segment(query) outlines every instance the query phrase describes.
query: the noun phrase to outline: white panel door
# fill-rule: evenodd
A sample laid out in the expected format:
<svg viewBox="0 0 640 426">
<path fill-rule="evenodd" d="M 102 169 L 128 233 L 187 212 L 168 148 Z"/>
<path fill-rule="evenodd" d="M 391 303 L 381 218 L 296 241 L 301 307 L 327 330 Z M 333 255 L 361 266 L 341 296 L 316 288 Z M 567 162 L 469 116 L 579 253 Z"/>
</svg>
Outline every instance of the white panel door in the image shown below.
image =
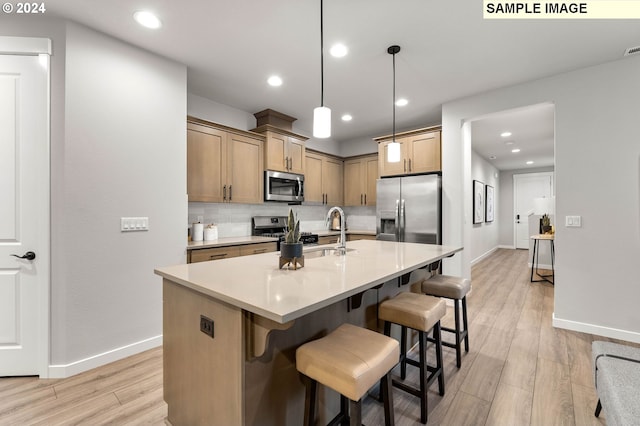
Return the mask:
<svg viewBox="0 0 640 426">
<path fill-rule="evenodd" d="M 551 197 L 553 181 L 552 183 L 553 174 L 550 172 L 546 173 L 540 173 L 520 174 L 514 175 L 514 196 L 515 246 L 519 249 L 529 249 L 530 234 L 529 229 L 529 216 L 534 213 L 534 199 L 542 197 Z"/>
<path fill-rule="evenodd" d="M 47 330 L 42 330 L 43 315 L 48 315 L 48 308 L 42 302 L 43 293 L 48 298 L 49 184 L 48 97 L 48 57 L 0 55 L 0 376 L 35 375 L 42 373 L 42 357 L 49 347 L 43 347 L 42 342 L 48 343 Z M 19 258 L 29 252 L 35 255 L 35 259 Z"/>
</svg>

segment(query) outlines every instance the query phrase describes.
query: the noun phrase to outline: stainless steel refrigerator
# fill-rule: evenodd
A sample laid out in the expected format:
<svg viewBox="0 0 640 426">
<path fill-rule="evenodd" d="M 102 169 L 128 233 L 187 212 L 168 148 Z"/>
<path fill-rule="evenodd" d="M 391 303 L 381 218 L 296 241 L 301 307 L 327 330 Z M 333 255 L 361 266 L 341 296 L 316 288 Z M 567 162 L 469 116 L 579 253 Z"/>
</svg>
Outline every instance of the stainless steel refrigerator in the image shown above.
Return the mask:
<svg viewBox="0 0 640 426">
<path fill-rule="evenodd" d="M 437 244 L 441 244 L 441 176 L 433 174 L 434 175 L 425 175 L 377 179 L 376 217 L 377 221 L 377 239 L 380 240 Z"/>
</svg>

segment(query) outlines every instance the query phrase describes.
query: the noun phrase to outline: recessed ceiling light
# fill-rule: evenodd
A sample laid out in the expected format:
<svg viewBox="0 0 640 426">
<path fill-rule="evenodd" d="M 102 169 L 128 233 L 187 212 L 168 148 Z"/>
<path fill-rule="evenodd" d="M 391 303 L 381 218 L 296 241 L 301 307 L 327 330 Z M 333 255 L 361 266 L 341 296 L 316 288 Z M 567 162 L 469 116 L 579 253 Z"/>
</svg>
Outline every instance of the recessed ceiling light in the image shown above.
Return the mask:
<svg viewBox="0 0 640 426">
<path fill-rule="evenodd" d="M 346 56 L 348 52 L 348 48 L 344 45 L 340 43 L 335 43 L 330 49 L 330 53 L 333 57 L 337 57 L 338 58 Z"/>
<path fill-rule="evenodd" d="M 526 164 L 529 165 L 534 164 L 534 162 L 532 161 L 527 161 Z"/>
<path fill-rule="evenodd" d="M 346 122 L 351 121 L 353 117 L 349 114 L 345 114 L 343 115 L 342 115 L 341 119 Z"/>
<path fill-rule="evenodd" d="M 279 76 L 273 75 L 274 76 L 270 76 L 267 81 L 269 85 L 274 87 L 281 86 L 283 82 L 281 78 Z"/>
<path fill-rule="evenodd" d="M 160 20 L 156 15 L 151 12 L 147 11 L 138 11 L 134 13 L 134 19 L 141 25 L 147 28 L 156 29 L 161 28 L 162 24 Z"/>
<path fill-rule="evenodd" d="M 494 155 L 492 155 L 488 158 L 491 160 L 494 160 L 498 158 Z"/>
<path fill-rule="evenodd" d="M 512 149 L 511 152 L 513 153 L 517 153 L 521 151 L 520 149 L 516 148 L 514 149 Z"/>
<path fill-rule="evenodd" d="M 401 98 L 396 101 L 396 106 L 403 107 L 401 106 L 406 106 L 408 104 L 408 100 L 404 98 Z"/>
<path fill-rule="evenodd" d="M 510 132 L 504 132 L 499 136 L 504 137 L 508 137 L 512 135 L 512 133 Z"/>
</svg>

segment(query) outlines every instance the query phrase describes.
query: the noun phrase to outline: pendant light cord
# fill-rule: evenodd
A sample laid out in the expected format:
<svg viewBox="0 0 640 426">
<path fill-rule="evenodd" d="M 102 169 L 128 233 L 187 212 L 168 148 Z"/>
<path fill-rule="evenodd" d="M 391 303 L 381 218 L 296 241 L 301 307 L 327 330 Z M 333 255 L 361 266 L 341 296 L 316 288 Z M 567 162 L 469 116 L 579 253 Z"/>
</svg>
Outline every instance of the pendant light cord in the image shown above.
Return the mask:
<svg viewBox="0 0 640 426">
<path fill-rule="evenodd" d="M 321 0 L 320 3 L 321 7 L 320 20 L 320 24 L 321 46 L 321 107 L 325 106 L 324 105 L 323 101 L 324 89 L 324 68 L 323 51 L 324 53 L 323 46 L 323 0 Z"/>
<path fill-rule="evenodd" d="M 392 98 L 393 106 L 393 132 L 392 141 L 395 142 L 396 126 L 396 78 L 395 73 L 396 69 L 395 62 L 395 53 L 392 54 L 393 60 L 393 100 Z"/>
</svg>

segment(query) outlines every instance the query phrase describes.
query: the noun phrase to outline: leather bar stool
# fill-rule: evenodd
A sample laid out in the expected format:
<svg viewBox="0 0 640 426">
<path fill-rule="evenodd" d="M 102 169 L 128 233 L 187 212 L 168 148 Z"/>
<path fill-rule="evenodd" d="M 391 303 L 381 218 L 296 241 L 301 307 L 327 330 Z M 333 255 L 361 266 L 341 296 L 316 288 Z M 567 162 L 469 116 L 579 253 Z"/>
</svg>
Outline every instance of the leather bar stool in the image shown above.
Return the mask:
<svg viewBox="0 0 640 426">
<path fill-rule="evenodd" d="M 329 424 L 339 424 L 348 417 L 352 426 L 361 426 L 361 404 L 362 398 L 372 386 L 381 380 L 385 415 L 385 426 L 394 425 L 393 401 L 391 389 L 390 371 L 399 361 L 399 346 L 396 340 L 373 331 L 349 324 L 343 324 L 325 337 L 304 344 L 296 350 L 296 369 L 306 377 L 305 425 L 315 425 L 316 391 L 318 382 L 341 394 L 341 411 Z"/>
<path fill-rule="evenodd" d="M 428 415 L 427 402 L 427 389 L 438 378 L 440 396 L 445 394 L 440 325 L 440 320 L 446 313 L 446 304 L 443 299 L 410 292 L 403 292 L 392 298 L 383 302 L 379 306 L 379 318 L 384 321 L 384 334 L 390 336 L 391 324 L 397 324 L 401 326 L 401 347 L 400 351 L 401 373 L 401 380 L 406 379 L 406 363 L 420 368 L 419 385 L 419 390 L 397 380 L 392 381 L 393 386 L 420 398 L 421 414 L 421 422 L 426 424 Z M 418 331 L 419 355 L 419 361 L 408 358 L 406 352 L 407 328 Z M 426 336 L 430 330 L 433 330 L 433 339 L 435 343 L 436 363 L 435 367 L 428 366 L 426 356 Z"/>
<path fill-rule="evenodd" d="M 459 277 L 438 274 L 431 277 L 422 282 L 422 292 L 428 295 L 451 299 L 454 301 L 455 329 L 442 327 L 442 330 L 455 334 L 455 342 L 453 343 L 443 341 L 442 345 L 456 349 L 456 364 L 459 369 L 461 366 L 461 346 L 463 339 L 465 346 L 465 352 L 469 352 L 469 343 L 467 313 L 466 296 L 470 289 L 470 280 Z M 462 325 L 460 321 L 460 304 L 462 307 Z"/>
</svg>

